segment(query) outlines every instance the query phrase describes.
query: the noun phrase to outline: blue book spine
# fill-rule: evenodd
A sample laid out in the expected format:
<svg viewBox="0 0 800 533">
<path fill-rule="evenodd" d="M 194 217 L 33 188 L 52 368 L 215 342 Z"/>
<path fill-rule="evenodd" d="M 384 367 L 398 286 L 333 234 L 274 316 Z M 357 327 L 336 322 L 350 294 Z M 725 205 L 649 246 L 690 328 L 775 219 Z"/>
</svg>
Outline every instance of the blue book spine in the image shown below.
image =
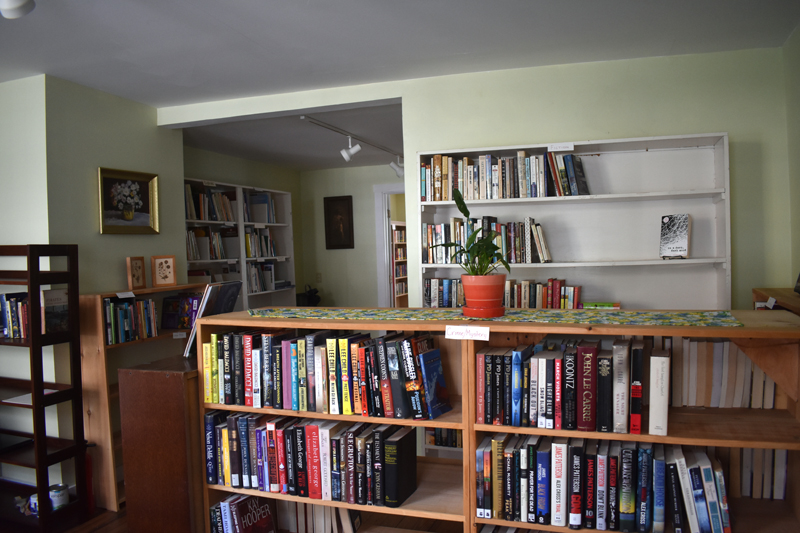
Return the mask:
<svg viewBox="0 0 800 533">
<path fill-rule="evenodd" d="M 216 432 L 215 428 L 221 418 L 220 412 L 213 411 L 206 414 L 204 418 L 205 444 L 205 455 L 207 475 L 207 484 L 214 485 L 218 483 L 217 460 L 217 451 Z"/>
<path fill-rule="evenodd" d="M 707 507 L 701 474 L 699 467 L 694 467 L 689 469 L 690 479 L 691 479 L 692 489 L 698 521 L 700 529 L 700 533 L 712 533 L 710 518 Z"/>
<path fill-rule="evenodd" d="M 239 435 L 242 469 L 242 484 L 243 488 L 250 488 L 251 473 L 250 470 L 250 455 L 248 429 L 248 419 L 245 415 L 237 419 Z"/>
<path fill-rule="evenodd" d="M 424 165 L 420 169 L 421 196 L 422 201 L 429 200 L 426 196 L 427 189 L 426 188 L 426 169 Z"/>
<path fill-rule="evenodd" d="M 652 522 L 652 499 L 653 471 L 652 448 L 640 446 L 638 453 L 638 471 L 637 494 L 637 512 L 638 516 L 637 524 L 639 533 L 646 533 L 650 531 Z"/>
<path fill-rule="evenodd" d="M 479 518 L 484 518 L 484 500 L 485 496 L 484 491 L 484 461 L 483 457 L 484 451 L 481 446 L 478 446 L 476 453 L 476 516 Z"/>
<path fill-rule="evenodd" d="M 522 353 L 516 350 L 512 352 L 512 392 L 511 390 L 512 425 L 517 427 L 521 426 L 521 422 L 522 376 Z"/>
<path fill-rule="evenodd" d="M 577 185 L 572 157 L 571 153 L 564 156 L 564 161 L 570 187 L 571 194 L 575 196 L 579 195 Z"/>
<path fill-rule="evenodd" d="M 716 498 L 709 498 L 708 505 L 711 525 L 713 533 L 723 533 L 723 528 L 721 514 L 718 502 Z M 704 479 L 705 487 L 715 487 L 716 485 L 713 471 L 711 467 L 705 468 L 701 467 L 701 473 Z"/>
<path fill-rule="evenodd" d="M 291 382 L 291 392 L 292 410 L 299 411 L 299 392 L 298 369 L 298 362 L 297 343 L 293 341 L 290 346 Z"/>
<path fill-rule="evenodd" d="M 265 491 L 264 474 L 264 449 L 262 440 L 263 438 L 263 429 L 257 427 L 256 432 L 256 443 L 257 473 L 256 471 L 257 479 L 257 487 L 259 491 Z"/>
<path fill-rule="evenodd" d="M 443 307 L 451 307 L 450 297 L 451 287 L 451 279 L 442 279 L 443 289 L 443 299 L 442 303 Z"/>
<path fill-rule="evenodd" d="M 550 451 L 536 451 L 536 470 L 537 474 L 536 481 L 536 523 L 543 525 L 550 525 L 550 496 L 551 492 L 550 487 L 550 475 L 551 455 Z"/>
<path fill-rule="evenodd" d="M 666 520 L 666 509 L 667 505 L 666 488 L 666 465 L 665 461 L 658 459 L 653 459 L 653 531 L 664 531 Z"/>
</svg>

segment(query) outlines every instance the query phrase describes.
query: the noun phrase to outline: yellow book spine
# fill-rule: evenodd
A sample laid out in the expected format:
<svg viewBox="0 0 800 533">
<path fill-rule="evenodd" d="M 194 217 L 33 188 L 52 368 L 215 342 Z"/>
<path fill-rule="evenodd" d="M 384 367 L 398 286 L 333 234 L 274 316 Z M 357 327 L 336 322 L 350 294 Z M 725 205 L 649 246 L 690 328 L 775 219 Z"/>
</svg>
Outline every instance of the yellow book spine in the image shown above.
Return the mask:
<svg viewBox="0 0 800 533">
<path fill-rule="evenodd" d="M 337 352 L 336 347 L 336 339 L 327 339 L 326 344 L 326 350 L 328 365 L 329 404 L 329 414 L 340 414 L 339 409 L 339 403 L 337 383 L 338 379 L 336 369 L 336 356 Z"/>
<path fill-rule="evenodd" d="M 307 369 L 306 346 L 305 339 L 298 339 L 297 344 L 298 376 L 298 391 L 299 411 L 308 411 L 307 382 Z"/>
<path fill-rule="evenodd" d="M 230 460 L 229 441 L 228 436 L 228 429 L 223 427 L 222 432 L 222 444 L 223 462 L 224 478 L 225 486 L 229 487 L 232 486 L 231 481 L 231 473 L 230 469 L 231 465 Z"/>
<path fill-rule="evenodd" d="M 218 341 L 216 333 L 210 335 L 210 343 L 211 371 L 210 371 L 212 382 L 212 403 L 216 404 L 220 403 L 219 388 Z"/>
<path fill-rule="evenodd" d="M 211 347 L 210 343 L 203 343 L 203 365 L 204 387 L 204 399 L 205 403 L 212 403 L 213 399 L 211 365 Z"/>
<path fill-rule="evenodd" d="M 341 389 L 342 393 L 342 414 L 347 415 L 353 415 L 350 391 L 351 383 L 351 377 L 349 370 L 349 354 L 347 340 L 345 339 L 340 339 L 339 346 L 339 353 L 341 369 L 341 379 L 342 385 Z"/>
</svg>

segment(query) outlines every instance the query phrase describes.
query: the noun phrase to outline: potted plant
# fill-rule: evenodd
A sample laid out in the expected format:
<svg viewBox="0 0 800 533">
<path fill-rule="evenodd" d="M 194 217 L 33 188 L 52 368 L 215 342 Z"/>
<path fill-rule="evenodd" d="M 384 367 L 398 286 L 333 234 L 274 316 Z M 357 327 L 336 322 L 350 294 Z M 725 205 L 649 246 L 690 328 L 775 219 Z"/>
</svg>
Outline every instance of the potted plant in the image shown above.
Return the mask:
<svg viewBox="0 0 800 533">
<path fill-rule="evenodd" d="M 463 315 L 478 318 L 489 318 L 503 316 L 505 311 L 502 302 L 505 286 L 506 274 L 494 274 L 501 264 L 510 272 L 510 268 L 500 249 L 495 243 L 498 233 L 488 228 L 481 228 L 472 232 L 464 245 L 457 243 L 448 243 L 436 245 L 450 249 L 451 259 L 459 263 L 466 273 L 461 276 L 466 303 L 463 311 Z M 459 190 L 453 190 L 453 197 L 460 212 L 469 220 L 470 213 Z"/>
</svg>

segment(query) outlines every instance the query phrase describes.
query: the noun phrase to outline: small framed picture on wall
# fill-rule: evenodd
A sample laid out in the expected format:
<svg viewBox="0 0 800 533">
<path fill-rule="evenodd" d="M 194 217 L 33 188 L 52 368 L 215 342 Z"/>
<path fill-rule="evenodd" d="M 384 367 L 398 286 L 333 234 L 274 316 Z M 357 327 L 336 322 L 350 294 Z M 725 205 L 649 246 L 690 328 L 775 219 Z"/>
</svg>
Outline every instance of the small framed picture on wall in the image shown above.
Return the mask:
<svg viewBox="0 0 800 533">
<path fill-rule="evenodd" d="M 169 255 L 167 256 L 151 256 L 151 274 L 153 287 L 164 287 L 177 285 L 177 280 L 175 268 L 175 255 Z"/>
<path fill-rule="evenodd" d="M 146 288 L 145 267 L 145 262 L 144 257 L 126 257 L 127 269 L 128 290 L 134 290 Z"/>
<path fill-rule="evenodd" d="M 337 197 L 324 197 L 324 211 L 325 233 L 326 249 L 354 249 L 353 209 L 352 196 L 341 196 Z"/>
</svg>

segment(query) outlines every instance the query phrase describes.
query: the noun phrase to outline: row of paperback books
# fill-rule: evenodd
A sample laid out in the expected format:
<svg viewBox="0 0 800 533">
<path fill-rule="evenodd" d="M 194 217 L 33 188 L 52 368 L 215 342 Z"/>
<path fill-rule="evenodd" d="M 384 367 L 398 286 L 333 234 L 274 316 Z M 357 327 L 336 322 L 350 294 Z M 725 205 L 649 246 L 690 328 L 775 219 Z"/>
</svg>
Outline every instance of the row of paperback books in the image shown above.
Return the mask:
<svg viewBox="0 0 800 533">
<path fill-rule="evenodd" d="M 460 190 L 465 200 L 545 197 L 550 196 L 589 195 L 589 190 L 581 158 L 577 155 L 551 152 L 529 156 L 523 149 L 514 156 L 506 157 L 489 154 L 479 155 L 477 160 L 467 157 L 456 157 L 438 154 L 420 163 L 420 185 L 421 201 L 444 201 L 453 200 L 453 190 Z"/>
<path fill-rule="evenodd" d="M 235 197 L 232 192 L 217 192 L 209 191 L 197 192 L 193 191 L 192 187 L 188 182 L 185 186 L 185 197 L 186 219 L 191 220 L 222 221 L 233 222 L 236 220 L 235 215 Z"/>
<path fill-rule="evenodd" d="M 639 434 L 642 430 L 643 385 L 646 377 L 650 380 L 650 399 L 649 434 L 666 436 L 669 400 L 670 356 L 666 350 L 646 350 L 644 341 L 594 337 L 564 337 L 551 334 L 535 345 L 520 345 L 515 348 L 487 347 L 477 352 L 476 375 L 477 423 L 511 426 Z M 645 375 L 645 359 L 649 362 L 650 375 Z"/>
<path fill-rule="evenodd" d="M 24 339 L 29 336 L 28 311 L 28 292 L 21 292 L 19 293 L 10 293 L 0 294 L 0 311 L 2 312 L 3 328 L 3 336 L 7 338 L 18 339 Z"/>
<path fill-rule="evenodd" d="M 209 508 L 211 531 L 215 533 L 277 533 L 275 505 L 274 501 L 254 496 L 232 494 Z"/>
<path fill-rule="evenodd" d="M 106 335 L 106 344 L 111 345 L 139 340 L 158 336 L 157 315 L 156 304 L 152 299 L 140 300 L 133 298 L 113 298 L 103 298 L 104 316 Z"/>
<path fill-rule="evenodd" d="M 213 410 L 204 415 L 207 484 L 293 495 L 319 500 L 347 502 L 353 504 L 399 507 L 416 489 L 416 435 L 414 427 L 360 422 L 324 421 L 291 417 L 241 413 L 229 414 L 225 411 Z"/>
<path fill-rule="evenodd" d="M 265 228 L 260 230 L 253 230 L 249 227 L 245 229 L 245 249 L 247 258 L 259 258 L 276 257 L 278 254 L 276 250 L 276 245 L 275 241 L 271 236 L 269 228 Z"/>
<path fill-rule="evenodd" d="M 463 441 L 462 430 L 446 428 L 425 428 L 425 441 L 428 446 L 436 446 L 452 448 L 463 448 Z"/>
<path fill-rule="evenodd" d="M 581 302 L 582 286 L 568 286 L 563 279 L 551 278 L 545 283 L 538 283 L 533 280 L 521 280 L 507 279 L 503 300 L 503 306 L 507 308 L 536 309 L 549 309 L 553 308 L 568 309 L 597 308 L 619 308 L 619 303 Z M 466 304 L 460 279 L 437 278 L 425 278 L 423 292 L 423 307 L 462 307 Z"/>
<path fill-rule="evenodd" d="M 203 343 L 204 389 L 206 403 L 250 406 L 324 413 L 396 418 L 433 419 L 451 410 L 443 370 L 441 354 L 430 335 L 408 335 L 397 333 L 373 338 L 367 333 L 334 332 L 329 330 L 300 333 L 286 330 L 273 331 L 212 334 L 209 342 Z"/>
<path fill-rule="evenodd" d="M 234 253 L 238 248 L 238 237 L 235 229 L 231 228 L 224 228 L 220 231 L 213 231 L 207 227 L 202 228 L 189 228 L 186 233 L 187 257 L 188 261 L 217 260 L 229 258 L 236 258 L 239 253 Z"/>
<path fill-rule="evenodd" d="M 662 533 L 670 523 L 675 531 L 690 531 L 694 533 L 730 533 L 726 485 L 722 466 L 713 453 L 698 447 L 560 437 L 522 436 L 501 433 L 485 436 L 476 451 L 477 517 L 507 520 L 580 529 L 614 530 Z"/>
<path fill-rule="evenodd" d="M 285 533 L 355 533 L 362 525 L 361 511 L 357 509 L 336 508 L 318 504 L 281 500 L 276 501 L 277 511 L 278 531 Z"/>
<path fill-rule="evenodd" d="M 553 262 L 542 226 L 531 217 L 526 217 L 524 221 L 500 223 L 492 216 L 485 216 L 481 218 L 451 218 L 449 223 L 422 223 L 422 262 L 426 264 L 456 264 L 461 262 L 460 257 L 441 245 L 448 243 L 456 243 L 464 247 L 473 233 L 479 231 L 481 236 L 493 230 L 496 235 L 494 242 L 508 262 L 516 264 Z"/>
<path fill-rule="evenodd" d="M 23 339 L 30 337 L 28 316 L 29 309 L 28 296 L 27 292 L 0 294 L 0 338 Z M 45 289 L 40 291 L 40 303 L 42 327 L 42 333 L 68 332 L 68 296 L 67 289 Z"/>
</svg>

